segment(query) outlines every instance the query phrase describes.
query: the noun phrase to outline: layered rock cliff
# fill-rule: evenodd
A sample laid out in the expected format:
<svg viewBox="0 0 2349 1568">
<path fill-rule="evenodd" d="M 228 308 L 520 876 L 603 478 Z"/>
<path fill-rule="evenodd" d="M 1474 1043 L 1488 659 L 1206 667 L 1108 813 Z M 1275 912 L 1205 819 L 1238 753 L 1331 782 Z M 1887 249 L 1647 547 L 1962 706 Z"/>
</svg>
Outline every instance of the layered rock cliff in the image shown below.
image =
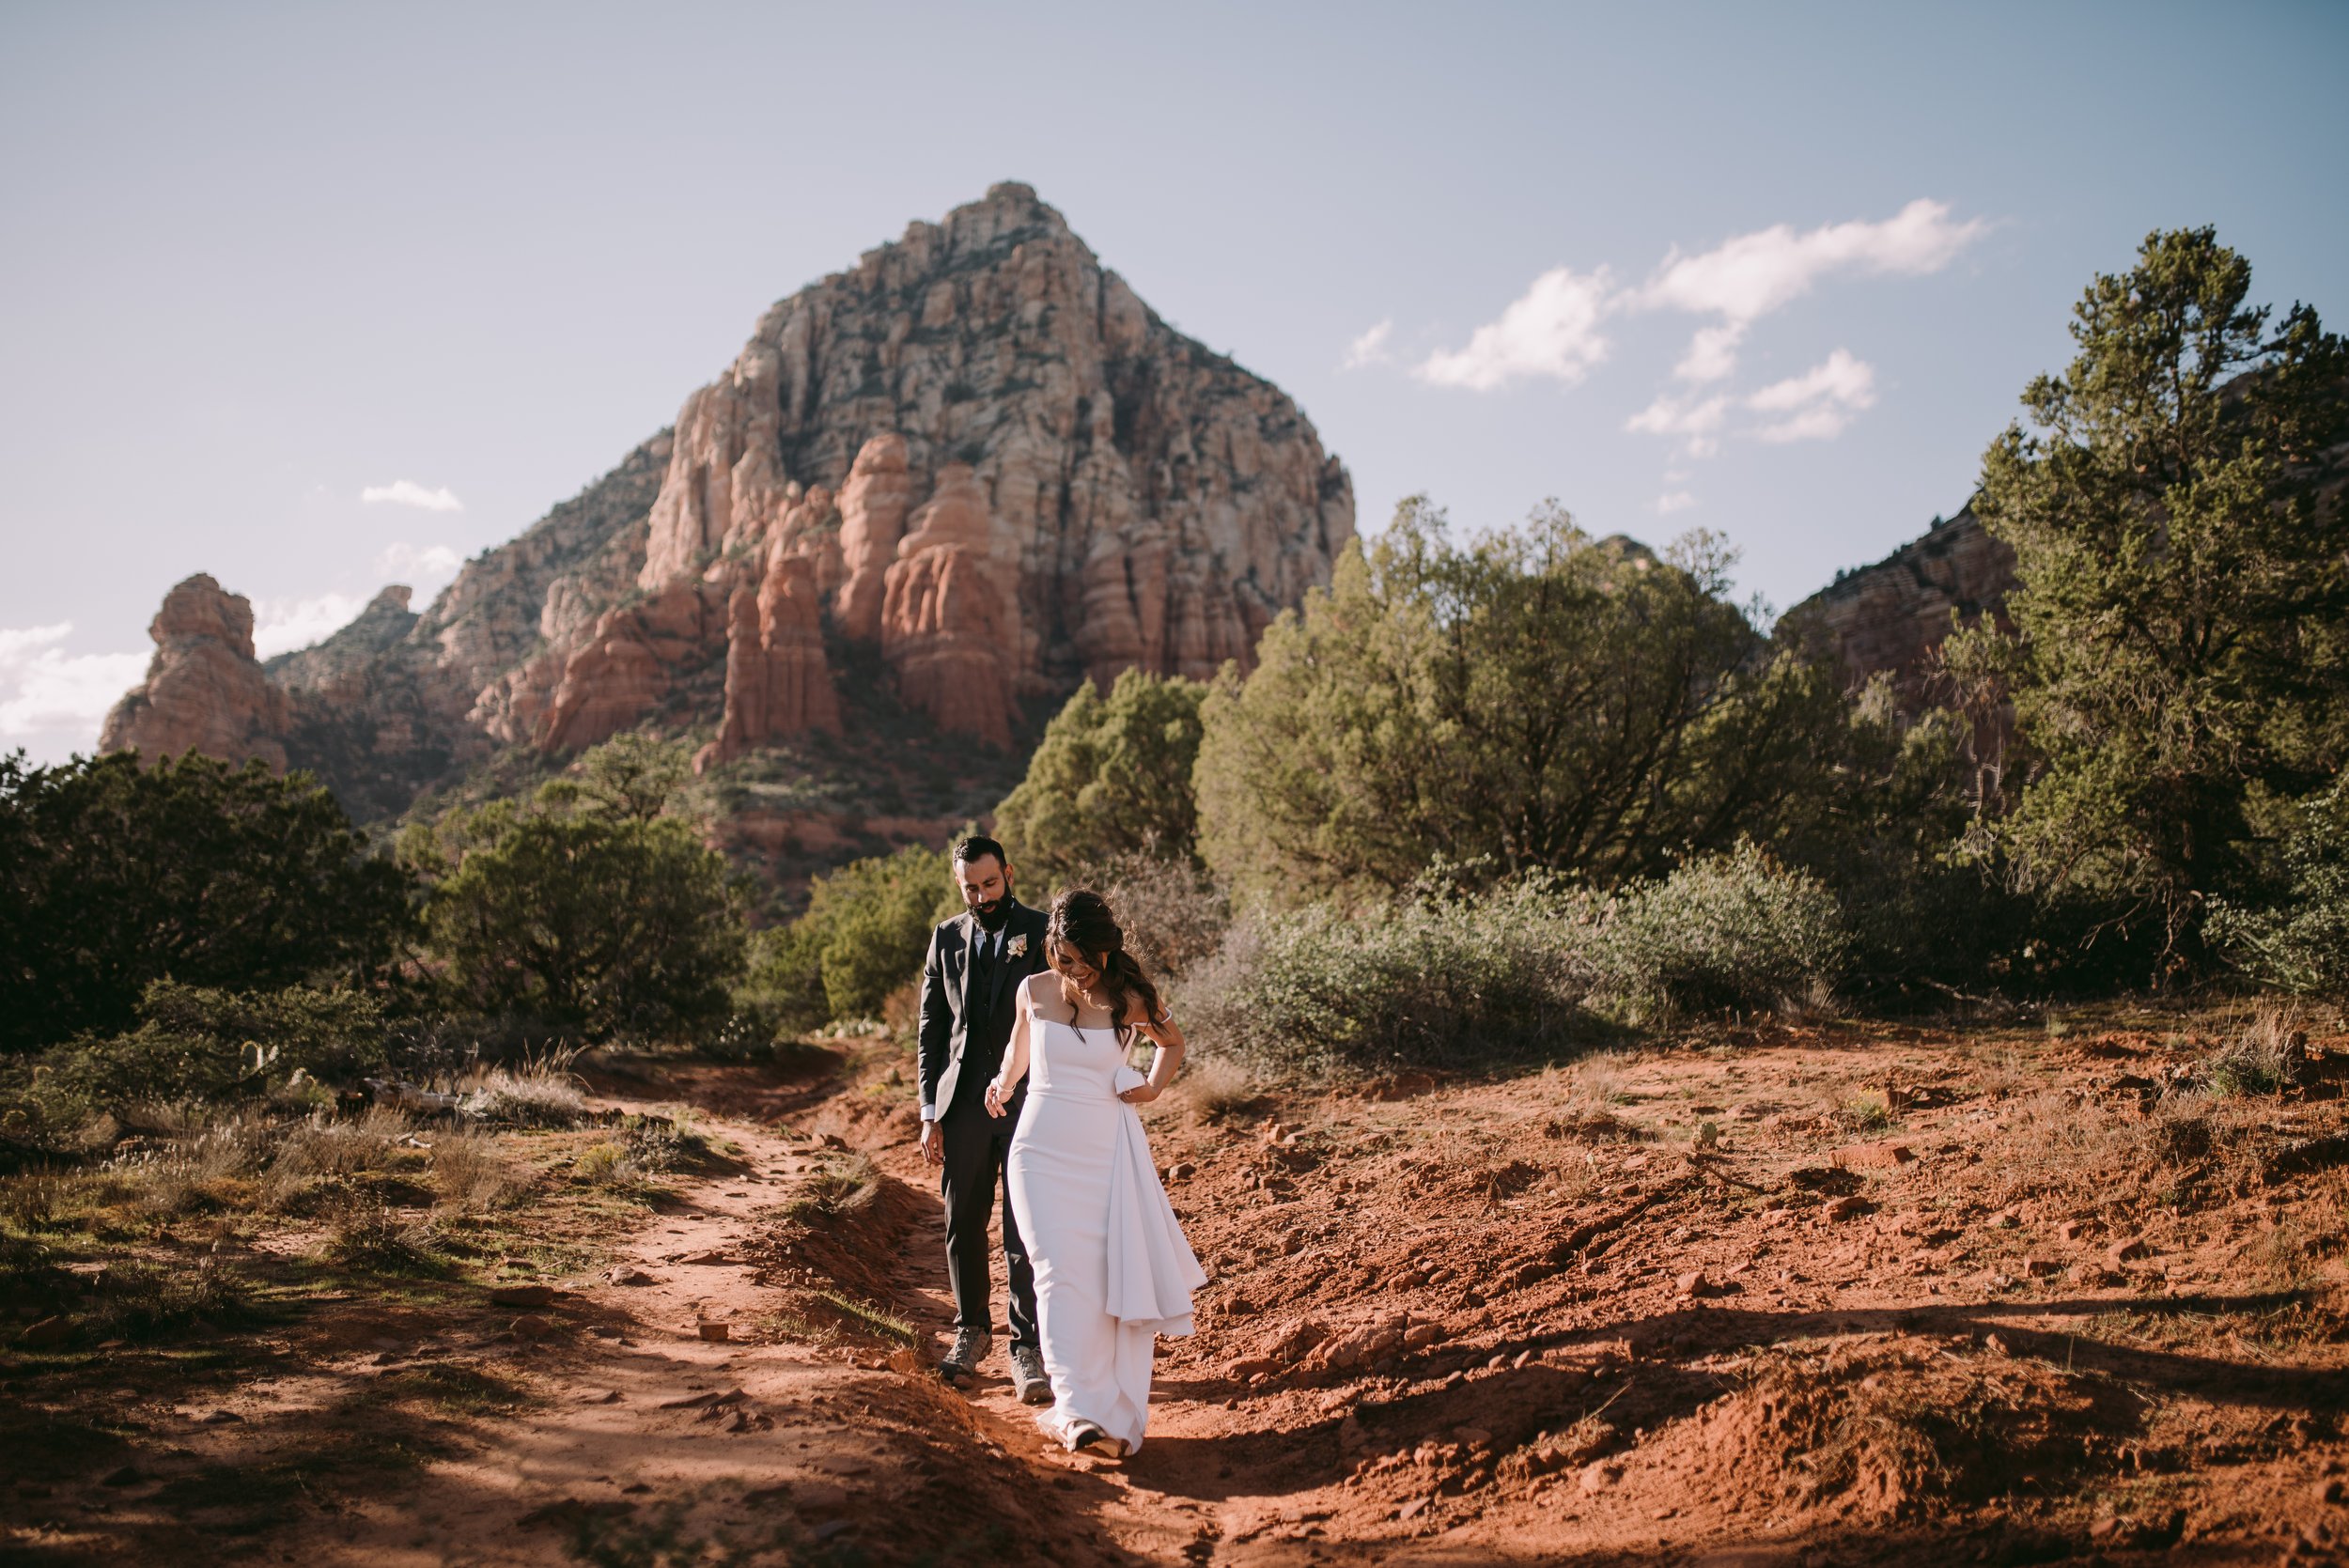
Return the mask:
<svg viewBox="0 0 2349 1568">
<path fill-rule="evenodd" d="M 253 756 L 319 770 L 360 816 L 395 815 L 421 791 L 510 746 L 558 757 L 634 726 L 710 735 L 699 764 L 717 767 L 777 744 L 916 719 L 933 732 L 1011 755 L 1041 712 L 1088 676 L 1105 682 L 1128 667 L 1206 676 L 1228 659 L 1248 662 L 1262 627 L 1328 576 L 1355 528 L 1350 480 L 1280 389 L 1169 328 L 1026 186 L 1007 183 L 770 307 L 727 372 L 686 399 L 675 425 L 512 542 L 475 558 L 420 616 L 394 590 L 327 644 L 260 665 L 252 659 L 249 608 L 204 578 L 180 586 L 158 621 L 156 667 L 108 722 L 108 744 Z"/>
<path fill-rule="evenodd" d="M 1985 614 L 1999 615 L 2015 583 L 2014 552 L 1984 531 L 1968 507 L 1945 520 L 1937 520 L 1929 531 L 1875 565 L 1848 572 L 1789 613 L 1789 618 L 1809 618 L 1830 637 L 1847 675 L 1855 685 L 1878 673 L 1889 673 L 1909 706 L 1927 701 L 1933 653 L 1951 630 L 1952 611 L 1968 625 Z"/>
</svg>

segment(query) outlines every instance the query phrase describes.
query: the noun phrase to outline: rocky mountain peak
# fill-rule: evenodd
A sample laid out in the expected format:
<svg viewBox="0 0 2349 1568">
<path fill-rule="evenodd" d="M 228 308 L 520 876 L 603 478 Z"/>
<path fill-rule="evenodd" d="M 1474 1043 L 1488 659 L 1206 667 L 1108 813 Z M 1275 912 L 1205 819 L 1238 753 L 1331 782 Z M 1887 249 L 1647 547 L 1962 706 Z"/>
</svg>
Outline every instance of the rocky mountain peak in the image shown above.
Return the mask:
<svg viewBox="0 0 2349 1568">
<path fill-rule="evenodd" d="M 1008 181 L 768 307 L 730 366 L 686 398 L 675 424 L 513 541 L 476 557 L 421 616 L 390 589 L 334 638 L 260 667 L 252 660 L 250 608 L 205 578 L 180 585 L 158 620 L 158 666 L 108 728 L 109 744 L 202 748 L 317 768 L 362 817 L 386 815 L 506 746 L 560 755 L 632 727 L 718 736 L 701 753 L 707 768 L 808 736 L 912 722 L 1011 757 L 1040 715 L 1087 676 L 1106 683 L 1128 667 L 1206 676 L 1229 659 L 1248 663 L 1264 625 L 1328 576 L 1356 529 L 1350 480 L 1292 400 L 1271 384 L 1170 328 L 1026 185 Z M 175 655 L 209 614 L 219 657 Z"/>
</svg>

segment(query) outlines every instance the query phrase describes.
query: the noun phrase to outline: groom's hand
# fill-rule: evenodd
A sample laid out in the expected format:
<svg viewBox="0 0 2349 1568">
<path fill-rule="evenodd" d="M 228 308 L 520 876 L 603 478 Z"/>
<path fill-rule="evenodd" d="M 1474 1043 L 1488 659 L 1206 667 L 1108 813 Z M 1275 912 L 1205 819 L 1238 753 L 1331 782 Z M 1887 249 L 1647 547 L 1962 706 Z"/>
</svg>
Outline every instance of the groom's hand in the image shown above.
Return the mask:
<svg viewBox="0 0 2349 1568">
<path fill-rule="evenodd" d="M 926 1119 L 921 1124 L 920 1145 L 926 1163 L 934 1167 L 942 1166 L 944 1157 L 942 1135 L 936 1121 Z"/>
</svg>

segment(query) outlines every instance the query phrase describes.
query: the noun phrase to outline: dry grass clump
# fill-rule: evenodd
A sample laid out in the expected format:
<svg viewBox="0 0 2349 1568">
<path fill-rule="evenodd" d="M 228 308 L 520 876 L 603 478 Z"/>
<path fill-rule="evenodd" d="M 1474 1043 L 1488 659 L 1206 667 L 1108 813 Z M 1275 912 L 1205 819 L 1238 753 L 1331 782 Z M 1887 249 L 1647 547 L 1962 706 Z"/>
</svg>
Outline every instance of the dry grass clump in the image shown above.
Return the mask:
<svg viewBox="0 0 2349 1568">
<path fill-rule="evenodd" d="M 2273 1005 L 2260 1007 L 2232 1038 L 2195 1065 L 2192 1082 L 2205 1094 L 2221 1098 L 2269 1096 L 2280 1094 L 2297 1081 L 2305 1058 L 2307 1035 L 2293 1014 Z"/>
<path fill-rule="evenodd" d="M 121 1179 L 135 1209 L 161 1219 L 241 1206 L 246 1195 L 241 1180 L 259 1164 L 269 1135 L 264 1124 L 243 1117 L 226 1117 L 206 1126 L 190 1119 L 179 1119 L 182 1134 L 163 1146 L 134 1149 L 113 1163 L 112 1172 Z"/>
<path fill-rule="evenodd" d="M 476 1211 L 495 1207 L 530 1185 L 521 1172 L 500 1152 L 496 1139 L 469 1129 L 442 1133 L 432 1143 L 430 1155 L 432 1180 L 443 1203 L 460 1211 Z"/>
<path fill-rule="evenodd" d="M 619 1140 L 611 1139 L 589 1145 L 575 1157 L 572 1166 L 573 1175 L 593 1185 L 622 1190 L 638 1190 L 649 1184 L 649 1174 L 634 1157 L 628 1145 Z"/>
<path fill-rule="evenodd" d="M 2201 1185 L 2216 1190 L 2248 1191 L 2261 1183 L 2262 1161 L 2278 1139 L 2263 1110 L 2247 1101 L 2191 1092 L 2166 1094 L 2146 1112 L 2117 1109 L 2071 1091 L 2046 1091 L 2022 1101 L 2006 1118 L 2006 1154 L 1997 1169 L 2001 1184 L 1988 1195 L 2001 1204 L 2039 1196 L 2056 1196 L 2078 1212 L 2116 1219 L 2151 1205 L 2174 1203 L 2190 1188 Z"/>
<path fill-rule="evenodd" d="M 517 1126 L 562 1128 L 576 1126 L 590 1115 L 579 1080 L 568 1069 L 579 1051 L 562 1050 L 526 1060 L 515 1066 L 491 1068 L 469 1082 L 464 1098 L 464 1110 L 483 1119 Z"/>
<path fill-rule="evenodd" d="M 868 1156 L 858 1154 L 833 1163 L 809 1175 L 785 1211 L 786 1218 L 804 1221 L 818 1219 L 830 1221 L 860 1218 L 871 1212 L 879 1202 L 882 1187 L 881 1172 Z"/>
<path fill-rule="evenodd" d="M 263 1178 L 260 1196 L 263 1205 L 278 1212 L 292 1212 L 312 1204 L 322 1192 L 346 1187 L 351 1178 L 381 1171 L 390 1163 L 400 1140 L 411 1134 L 412 1124 L 404 1113 L 381 1106 L 370 1108 L 359 1118 L 338 1121 L 319 1113 L 298 1125 L 284 1137 Z"/>
<path fill-rule="evenodd" d="M 1195 1050 L 1187 1057 L 1173 1091 L 1201 1117 L 1213 1122 L 1252 1110 L 1262 1097 L 1261 1088 L 1243 1064 L 1221 1053 L 1201 1053 Z"/>
<path fill-rule="evenodd" d="M 336 1217 L 321 1248 L 322 1255 L 333 1264 L 375 1273 L 437 1276 L 449 1272 L 450 1262 L 439 1249 L 437 1233 L 430 1219 L 411 1217 L 381 1204 L 357 1204 Z"/>
</svg>

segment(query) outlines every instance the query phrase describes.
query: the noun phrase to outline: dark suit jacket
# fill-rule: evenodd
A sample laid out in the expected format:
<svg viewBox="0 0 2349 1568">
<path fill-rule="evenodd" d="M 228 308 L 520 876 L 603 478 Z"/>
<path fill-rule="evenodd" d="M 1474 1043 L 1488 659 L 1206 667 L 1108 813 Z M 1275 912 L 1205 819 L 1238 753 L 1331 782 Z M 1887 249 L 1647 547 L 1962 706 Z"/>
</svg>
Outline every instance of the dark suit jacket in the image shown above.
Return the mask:
<svg viewBox="0 0 2349 1568">
<path fill-rule="evenodd" d="M 1023 907 L 1014 900 L 1000 939 L 1006 949 L 986 995 L 975 994 L 971 985 L 970 955 L 982 928 L 968 912 L 937 925 L 926 959 L 919 1017 L 919 1076 L 923 1100 L 941 1119 L 953 1104 L 957 1088 L 974 1073 L 982 1083 L 1000 1069 L 1015 1019 L 1017 992 L 1023 979 L 1047 968 L 1044 947 L 1047 920 L 1043 912 Z M 1014 956 L 1007 950 L 1024 937 L 1025 951 Z"/>
</svg>

